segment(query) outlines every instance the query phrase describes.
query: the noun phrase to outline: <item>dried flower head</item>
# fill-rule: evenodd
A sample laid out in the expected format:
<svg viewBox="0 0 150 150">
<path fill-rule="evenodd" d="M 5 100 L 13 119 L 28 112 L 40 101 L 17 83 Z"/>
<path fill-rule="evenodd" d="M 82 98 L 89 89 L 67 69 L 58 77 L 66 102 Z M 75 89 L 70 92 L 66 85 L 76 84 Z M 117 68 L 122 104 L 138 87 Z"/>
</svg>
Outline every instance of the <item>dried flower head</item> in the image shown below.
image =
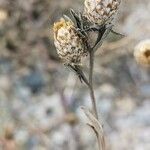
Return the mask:
<svg viewBox="0 0 150 150">
<path fill-rule="evenodd" d="M 68 21 L 63 20 L 65 19 L 61 19 L 60 21 L 54 24 L 54 29 L 53 27 L 54 33 L 54 43 L 56 47 L 57 51 L 57 52 L 59 56 L 65 63 L 72 64 L 78 64 L 82 61 L 81 60 L 82 57 L 87 55 L 87 51 L 85 46 L 83 38 L 81 36 L 75 27 L 73 23 L 74 22 Z"/>
<path fill-rule="evenodd" d="M 145 40 L 141 42 L 135 47 L 134 56 L 137 62 L 142 65 L 147 66 L 149 66 L 150 68 L 150 39 L 146 40 Z"/>
<path fill-rule="evenodd" d="M 121 0 L 85 0 L 84 11 L 84 16 L 92 23 L 96 24 L 101 25 L 109 20 L 117 11 L 120 4 Z"/>
</svg>

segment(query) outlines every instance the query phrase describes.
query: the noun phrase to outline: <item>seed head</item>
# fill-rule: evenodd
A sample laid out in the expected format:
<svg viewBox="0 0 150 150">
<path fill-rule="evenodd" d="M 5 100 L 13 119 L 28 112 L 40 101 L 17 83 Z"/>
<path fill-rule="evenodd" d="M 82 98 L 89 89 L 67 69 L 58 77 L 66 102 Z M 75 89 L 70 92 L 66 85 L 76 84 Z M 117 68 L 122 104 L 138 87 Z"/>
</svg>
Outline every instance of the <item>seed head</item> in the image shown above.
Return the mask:
<svg viewBox="0 0 150 150">
<path fill-rule="evenodd" d="M 135 48 L 134 52 L 134 56 L 137 62 L 142 65 L 148 67 L 150 67 L 150 38 L 149 40 L 145 40 L 139 43 Z"/>
<path fill-rule="evenodd" d="M 70 64 L 70 63 L 74 64 L 78 64 L 82 61 L 81 60 L 82 57 L 87 55 L 87 51 L 85 46 L 83 38 L 79 35 L 79 33 L 75 27 L 73 23 L 74 22 L 68 21 L 63 20 L 65 19 L 61 19 L 59 22 L 55 23 L 54 24 L 54 29 L 53 27 L 54 33 L 54 43 L 57 50 L 57 52 L 60 58 L 66 63 Z"/>
<path fill-rule="evenodd" d="M 86 17 L 88 21 L 95 24 L 100 25 L 101 25 L 109 20 L 117 11 L 120 4 L 121 0 L 85 0 L 84 7 L 84 13 L 85 19 Z"/>
</svg>

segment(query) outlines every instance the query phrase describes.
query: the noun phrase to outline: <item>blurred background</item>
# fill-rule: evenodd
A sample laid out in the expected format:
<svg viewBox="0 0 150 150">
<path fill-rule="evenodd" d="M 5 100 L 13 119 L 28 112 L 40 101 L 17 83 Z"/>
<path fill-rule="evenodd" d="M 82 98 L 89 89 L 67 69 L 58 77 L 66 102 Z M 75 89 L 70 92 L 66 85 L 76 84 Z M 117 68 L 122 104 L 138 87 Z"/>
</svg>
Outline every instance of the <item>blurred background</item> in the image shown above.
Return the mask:
<svg viewBox="0 0 150 150">
<path fill-rule="evenodd" d="M 64 14 L 69 14 L 68 8 L 72 8 L 77 11 L 83 11 L 83 0 L 0 0 L 0 150 L 92 150 L 96 149 L 96 145 L 94 133 L 85 125 L 86 119 L 80 107 L 83 106 L 90 108 L 90 100 L 88 90 L 84 84 L 81 84 L 76 75 L 71 71 L 60 63 L 53 42 L 53 33 L 52 29 L 53 23 L 57 20 Z M 94 81 L 95 91 L 100 118 L 104 121 L 104 128 L 106 135 L 107 145 L 110 150 L 150 150 L 150 70 L 137 65 L 133 56 L 134 47 L 142 40 L 150 38 L 150 0 L 122 0 L 122 4 L 115 22 L 115 30 L 127 36 L 121 39 L 114 35 L 110 35 L 101 48 L 97 51 L 96 56 L 94 72 Z M 85 64 L 85 70 L 88 68 Z"/>
</svg>

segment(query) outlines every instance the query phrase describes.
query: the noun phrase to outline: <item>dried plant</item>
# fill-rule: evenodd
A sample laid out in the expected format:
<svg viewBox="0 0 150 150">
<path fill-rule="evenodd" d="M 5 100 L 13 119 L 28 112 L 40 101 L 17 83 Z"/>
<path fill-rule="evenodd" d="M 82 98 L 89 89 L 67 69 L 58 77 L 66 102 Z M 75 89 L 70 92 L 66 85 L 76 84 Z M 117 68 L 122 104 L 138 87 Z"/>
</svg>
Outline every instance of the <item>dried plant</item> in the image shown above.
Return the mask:
<svg viewBox="0 0 150 150">
<path fill-rule="evenodd" d="M 137 62 L 142 65 L 146 67 L 150 67 L 150 39 L 146 39 L 148 40 L 141 41 L 135 48 L 134 52 L 134 56 Z"/>
<path fill-rule="evenodd" d="M 109 20 L 110 20 L 111 16 L 112 18 L 113 16 L 116 12 L 117 11 L 120 4 L 121 0 L 85 0 L 84 15 L 89 21 L 95 24 L 101 25 L 102 24 L 103 24 Z"/>
<path fill-rule="evenodd" d="M 112 30 L 113 27 L 112 20 L 118 9 L 120 2 L 120 0 L 85 0 L 84 11 L 83 13 L 77 13 L 73 10 L 71 8 L 70 12 L 73 18 L 71 20 L 68 16 L 64 16 L 64 19 L 62 19 L 54 24 L 54 41 L 59 57 L 63 60 L 64 64 L 76 72 L 81 82 L 85 83 L 89 89 L 92 103 L 92 113 L 87 109 L 83 108 L 84 112 L 89 120 L 88 124 L 94 131 L 97 137 L 99 148 L 99 150 L 104 150 L 106 149 L 105 144 L 104 131 L 103 133 L 102 123 L 99 121 L 98 114 L 94 92 L 93 87 L 93 76 L 94 58 L 94 54 L 98 47 L 100 47 L 105 39 L 108 35 L 111 32 L 118 35 L 120 34 Z M 81 67 L 81 62 L 83 57 L 87 56 L 88 54 L 89 56 L 89 77 L 87 78 L 84 73 L 82 68 Z M 97 38 L 94 42 L 94 44 L 90 44 L 90 38 L 89 34 L 94 32 L 97 34 Z"/>
<path fill-rule="evenodd" d="M 81 60 L 82 56 L 86 56 L 87 54 L 87 50 L 85 46 L 84 41 L 80 35 L 79 35 L 77 30 L 72 21 L 66 21 L 62 18 L 60 21 L 54 24 L 54 31 L 55 45 L 57 49 L 57 51 L 61 59 L 64 60 L 65 63 L 70 64 L 77 64 L 81 62 Z"/>
</svg>

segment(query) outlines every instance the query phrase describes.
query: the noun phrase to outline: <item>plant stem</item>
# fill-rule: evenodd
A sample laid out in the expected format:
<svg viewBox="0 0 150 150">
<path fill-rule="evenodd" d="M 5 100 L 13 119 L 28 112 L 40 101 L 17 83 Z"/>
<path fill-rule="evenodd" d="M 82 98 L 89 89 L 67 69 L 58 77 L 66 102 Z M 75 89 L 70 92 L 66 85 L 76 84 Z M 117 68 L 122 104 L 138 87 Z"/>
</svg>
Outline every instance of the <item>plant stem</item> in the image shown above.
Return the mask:
<svg viewBox="0 0 150 150">
<path fill-rule="evenodd" d="M 94 93 L 93 84 L 93 75 L 94 61 L 94 50 L 91 49 L 90 54 L 89 71 L 90 69 L 89 74 L 89 87 L 90 93 L 92 104 L 94 115 L 98 121 L 98 113 L 96 105 L 96 101 Z M 101 138 L 98 134 L 97 136 L 98 146 L 99 150 L 106 150 L 105 145 L 105 139 L 104 135 L 101 135 Z"/>
<path fill-rule="evenodd" d="M 93 74 L 94 60 L 94 51 L 92 50 L 90 51 L 90 55 L 89 70 L 89 87 L 90 93 L 92 104 L 94 116 L 98 119 L 98 114 L 96 105 L 96 101 L 93 88 Z"/>
</svg>

